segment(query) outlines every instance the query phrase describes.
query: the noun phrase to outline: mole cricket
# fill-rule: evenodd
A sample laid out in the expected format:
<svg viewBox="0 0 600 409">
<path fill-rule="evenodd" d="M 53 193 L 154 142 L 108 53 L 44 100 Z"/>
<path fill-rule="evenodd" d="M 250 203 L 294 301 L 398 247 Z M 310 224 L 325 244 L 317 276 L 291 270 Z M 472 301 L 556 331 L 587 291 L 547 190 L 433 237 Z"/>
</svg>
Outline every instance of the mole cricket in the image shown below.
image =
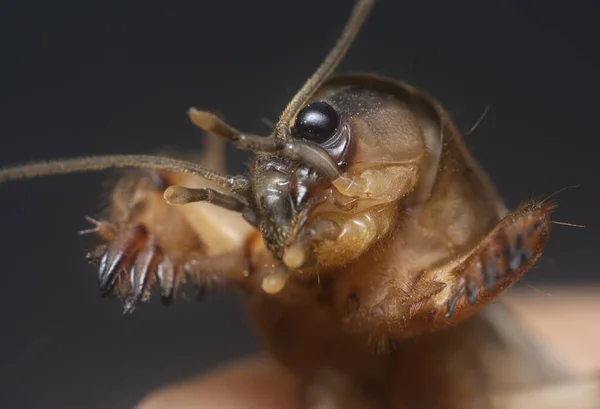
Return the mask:
<svg viewBox="0 0 600 409">
<path fill-rule="evenodd" d="M 0 169 L 0 182 L 81 171 L 128 168 L 112 190 L 109 206 L 101 217 L 88 219 L 101 243 L 86 256 L 97 268 L 101 295 L 122 297 L 129 312 L 157 292 L 165 304 L 172 303 L 183 283 L 193 283 L 199 293 L 220 289 L 239 289 L 246 297 L 248 311 L 269 355 L 296 375 L 302 387 L 299 407 L 342 409 L 367 408 L 460 408 L 497 409 L 558 407 L 554 387 L 561 386 L 561 398 L 576 407 L 600 407 L 600 383 L 597 379 L 573 380 L 530 342 L 499 303 L 490 305 L 537 261 L 548 239 L 553 205 L 548 199 L 527 202 L 509 212 L 490 179 L 467 150 L 451 118 L 433 97 L 403 82 L 371 74 L 333 75 L 376 0 L 358 0 L 340 37 L 319 67 L 290 101 L 268 137 L 240 132 L 210 112 L 189 109 L 190 120 L 207 133 L 204 155 L 197 159 L 141 155 L 92 156 L 21 165 Z M 254 153 L 245 175 L 226 175 L 221 145 L 224 141 Z M 587 389 L 578 388 L 580 382 L 593 384 Z"/>
</svg>

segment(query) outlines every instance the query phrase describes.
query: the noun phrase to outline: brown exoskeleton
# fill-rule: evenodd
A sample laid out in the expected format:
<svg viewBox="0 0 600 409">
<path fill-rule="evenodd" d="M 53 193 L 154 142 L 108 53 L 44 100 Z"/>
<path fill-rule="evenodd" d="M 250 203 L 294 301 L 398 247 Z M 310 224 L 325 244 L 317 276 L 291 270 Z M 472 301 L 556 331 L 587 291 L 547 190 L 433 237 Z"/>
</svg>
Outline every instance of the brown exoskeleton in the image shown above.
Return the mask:
<svg viewBox="0 0 600 409">
<path fill-rule="evenodd" d="M 566 379 L 560 368 L 553 368 L 532 346 L 506 336 L 519 331 L 498 305 L 487 305 L 530 268 L 540 255 L 548 237 L 552 205 L 546 201 L 528 202 L 510 214 L 487 177 L 467 151 L 447 113 L 433 98 L 406 84 L 373 75 L 330 76 L 360 28 L 374 1 L 359 0 L 343 34 L 325 61 L 286 107 L 271 136 L 263 137 L 238 132 L 211 113 L 190 109 L 191 120 L 212 135 L 203 159 L 195 161 L 149 156 L 117 156 L 82 158 L 20 166 L 0 171 L 0 181 L 44 175 L 119 167 L 152 169 L 126 173 L 115 187 L 105 219 L 96 222 L 93 231 L 104 241 L 88 257 L 98 265 L 100 290 L 104 295 L 115 294 L 125 298 L 128 311 L 157 289 L 168 304 L 184 281 L 192 281 L 200 292 L 217 288 L 240 288 L 247 296 L 249 309 L 267 349 L 275 359 L 295 373 L 303 384 L 302 405 L 307 408 L 499 408 L 552 407 L 555 402 L 549 386 Z M 224 172 L 217 136 L 240 148 L 256 152 L 247 175 L 226 176 Z M 600 394 L 565 388 L 564 393 L 572 403 L 600 405 Z"/>
</svg>

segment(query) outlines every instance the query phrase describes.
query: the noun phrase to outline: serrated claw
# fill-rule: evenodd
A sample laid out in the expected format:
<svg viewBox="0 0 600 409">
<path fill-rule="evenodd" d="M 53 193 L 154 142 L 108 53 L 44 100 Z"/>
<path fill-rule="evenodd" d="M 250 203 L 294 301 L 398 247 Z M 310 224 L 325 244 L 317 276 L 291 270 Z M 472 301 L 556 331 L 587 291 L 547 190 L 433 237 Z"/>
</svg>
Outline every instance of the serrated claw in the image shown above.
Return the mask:
<svg viewBox="0 0 600 409">
<path fill-rule="evenodd" d="M 157 266 L 157 277 L 161 293 L 161 297 L 163 304 L 168 305 L 172 302 L 174 293 L 175 283 L 175 268 L 173 264 L 169 258 L 165 257 Z"/>
<path fill-rule="evenodd" d="M 162 257 L 162 253 L 158 247 L 152 243 L 148 243 L 137 255 L 130 272 L 131 295 L 130 299 L 136 305 L 140 300 L 144 301 L 147 296 L 147 291 L 157 265 L 160 261 Z"/>
<path fill-rule="evenodd" d="M 99 288 L 102 296 L 114 295 L 125 300 L 124 312 L 132 312 L 140 302 L 148 301 L 153 291 L 159 289 L 162 303 L 168 306 L 173 300 L 177 291 L 189 278 L 196 288 L 196 299 L 202 299 L 206 291 L 212 289 L 225 289 L 228 281 L 219 270 L 235 269 L 240 262 L 236 257 L 224 256 L 207 257 L 200 252 L 187 254 L 184 259 L 175 247 L 169 254 L 143 224 L 129 224 L 116 229 L 113 239 L 98 246 L 86 255 L 89 262 L 98 265 L 98 274 Z"/>
<path fill-rule="evenodd" d="M 147 237 L 147 233 L 142 225 L 136 225 L 122 231 L 108 246 L 105 254 L 101 257 L 98 272 L 99 287 L 100 291 L 103 296 L 109 295 L 114 287 L 117 276 L 121 268 L 127 269 L 139 251 L 146 243 Z"/>
</svg>

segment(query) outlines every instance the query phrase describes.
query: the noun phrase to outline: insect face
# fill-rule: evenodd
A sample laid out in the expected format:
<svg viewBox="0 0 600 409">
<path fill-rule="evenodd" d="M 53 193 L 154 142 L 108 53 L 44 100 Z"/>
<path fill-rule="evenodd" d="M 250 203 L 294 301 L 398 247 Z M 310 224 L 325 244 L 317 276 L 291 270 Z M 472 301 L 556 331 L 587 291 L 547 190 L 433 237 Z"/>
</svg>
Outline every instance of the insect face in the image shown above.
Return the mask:
<svg viewBox="0 0 600 409">
<path fill-rule="evenodd" d="M 259 155 L 251 162 L 249 178 L 252 204 L 248 219 L 259 229 L 269 248 L 292 269 L 307 267 L 306 263 L 321 267 L 347 263 L 367 249 L 373 242 L 385 235 L 393 224 L 399 199 L 416 190 L 420 172 L 427 174 L 431 165 L 427 164 L 426 140 L 423 132 L 424 126 L 406 103 L 393 94 L 394 87 L 383 80 L 379 85 L 387 90 L 378 91 L 361 84 L 360 79 L 348 77 L 345 84 L 325 85 L 309 104 L 299 112 L 289 132 L 291 144 L 311 148 L 296 159 L 280 155 Z M 333 163 L 336 170 L 333 178 L 323 171 L 326 167 L 311 167 L 310 163 Z M 430 142 L 435 148 L 440 144 L 438 132 Z M 397 138 L 397 129 L 403 129 L 402 138 Z M 437 155 L 438 149 L 433 149 L 433 156 Z"/>
<path fill-rule="evenodd" d="M 311 211 L 313 206 L 309 198 L 315 198 L 315 191 L 321 191 L 329 184 L 326 179 L 315 171 L 300 163 L 281 157 L 272 155 L 258 157 L 252 162 L 250 174 L 254 204 L 254 213 L 252 217 L 255 224 L 259 229 L 268 247 L 279 258 L 283 257 L 284 249 L 298 239 L 298 232 L 304 229 L 306 217 L 301 217 Z"/>
</svg>

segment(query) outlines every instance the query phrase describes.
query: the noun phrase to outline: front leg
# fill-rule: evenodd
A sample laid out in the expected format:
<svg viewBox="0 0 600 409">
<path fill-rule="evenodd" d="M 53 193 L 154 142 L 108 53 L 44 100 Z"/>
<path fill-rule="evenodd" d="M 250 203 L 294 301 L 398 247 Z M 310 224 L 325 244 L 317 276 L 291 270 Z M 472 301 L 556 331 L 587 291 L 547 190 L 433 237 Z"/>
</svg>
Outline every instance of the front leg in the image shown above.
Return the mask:
<svg viewBox="0 0 600 409">
<path fill-rule="evenodd" d="M 549 216 L 553 206 L 543 202 L 532 202 L 521 207 L 506 217 L 469 252 L 441 265 L 419 273 L 401 284 L 397 278 L 391 278 L 385 287 L 387 294 L 375 305 L 362 306 L 346 310 L 345 321 L 346 327 L 351 331 L 367 332 L 376 337 L 407 337 L 454 325 L 475 313 L 515 282 L 528 270 L 539 257 L 548 237 L 550 219 Z"/>
<path fill-rule="evenodd" d="M 208 203 L 200 203 L 183 206 L 173 206 L 164 201 L 163 192 L 170 185 L 180 183 L 195 186 L 207 183 L 187 176 L 151 171 L 136 171 L 126 173 L 118 182 L 111 195 L 106 222 L 90 219 L 96 226 L 94 230 L 105 242 L 89 254 L 90 261 L 97 264 L 100 290 L 103 295 L 115 294 L 126 299 L 126 310 L 131 310 L 138 302 L 148 300 L 153 289 L 159 288 L 164 302 L 169 303 L 175 295 L 178 287 L 190 278 L 200 296 L 208 289 L 220 289 L 235 283 L 248 285 L 246 274 L 252 261 L 252 246 L 258 233 L 253 229 L 236 213 L 219 208 Z"/>
</svg>

